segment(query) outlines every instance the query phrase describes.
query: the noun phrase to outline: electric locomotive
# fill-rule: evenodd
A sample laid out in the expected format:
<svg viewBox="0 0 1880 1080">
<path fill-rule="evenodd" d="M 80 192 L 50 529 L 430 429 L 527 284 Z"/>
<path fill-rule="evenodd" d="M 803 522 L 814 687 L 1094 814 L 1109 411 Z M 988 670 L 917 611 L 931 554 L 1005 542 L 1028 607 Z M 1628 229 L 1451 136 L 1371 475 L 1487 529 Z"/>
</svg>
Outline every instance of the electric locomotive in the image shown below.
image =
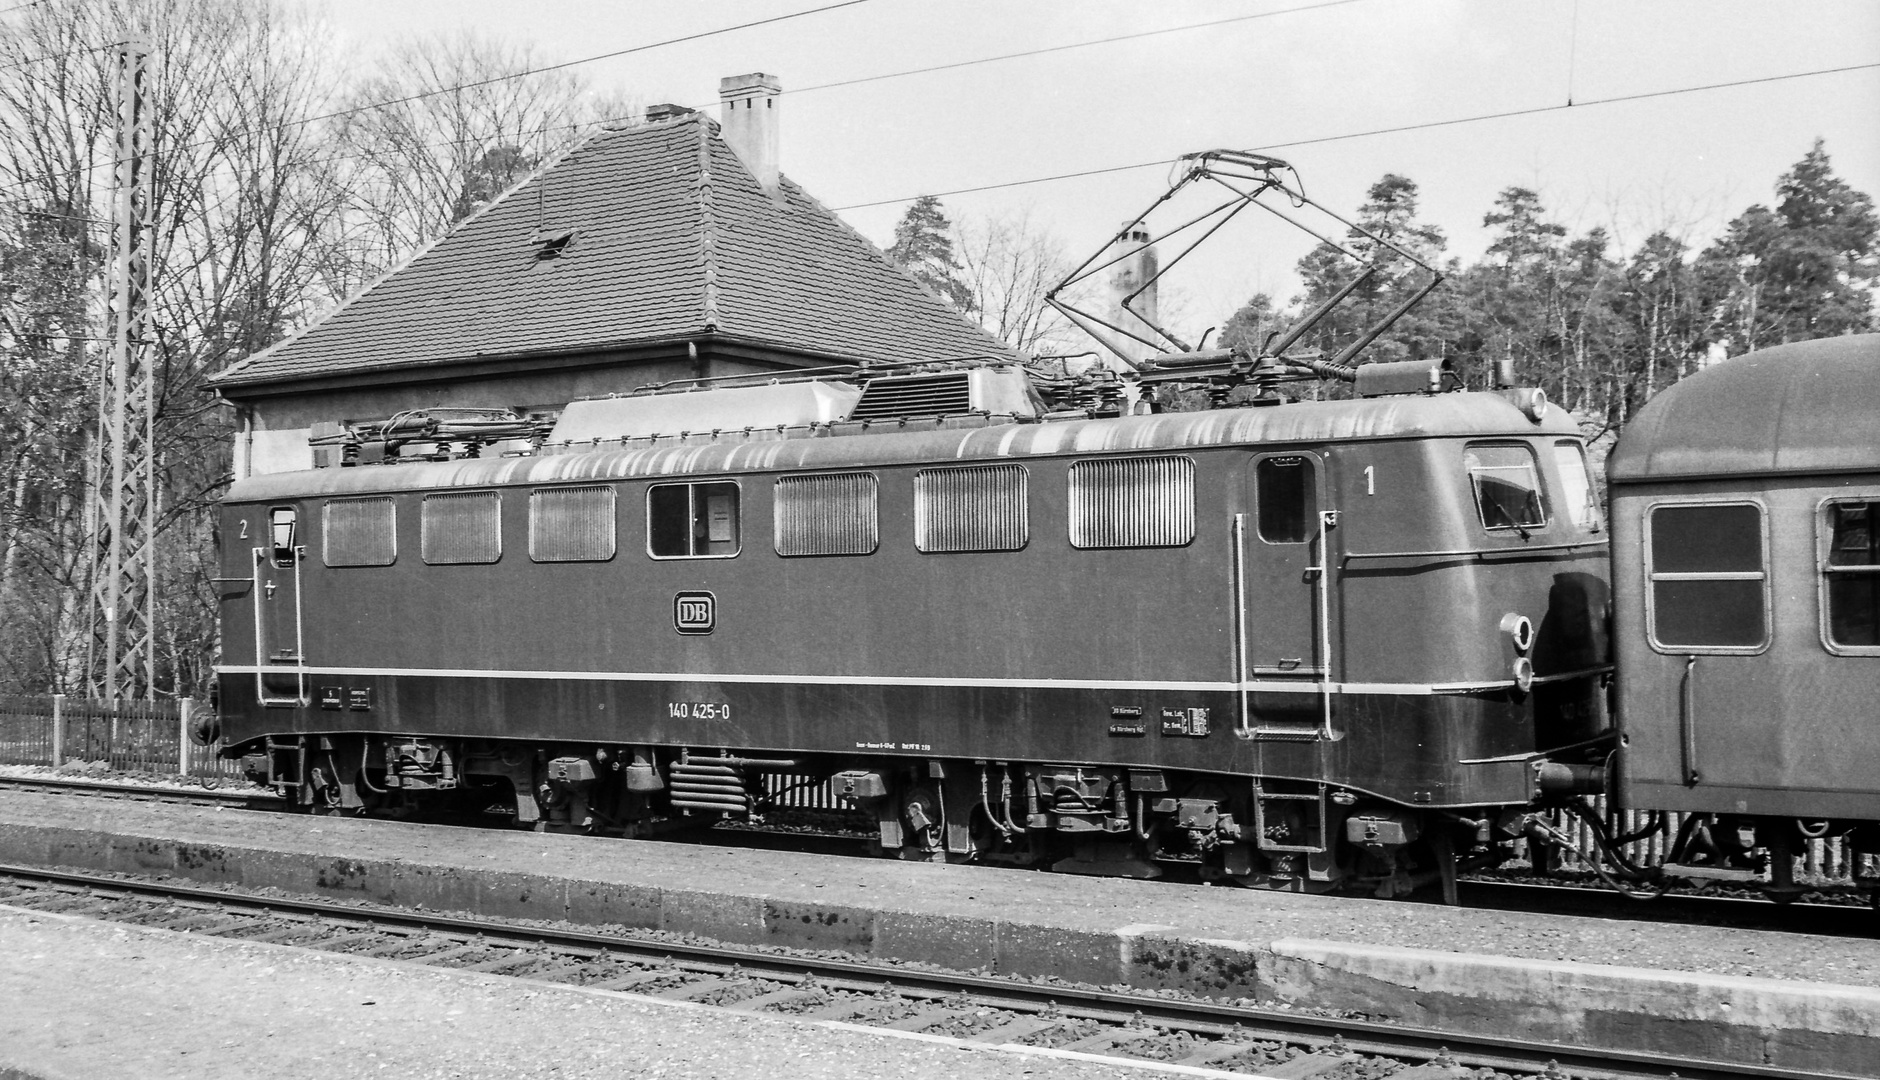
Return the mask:
<svg viewBox="0 0 1880 1080">
<path fill-rule="evenodd" d="M 474 437 L 422 416 L 354 433 L 331 467 L 242 479 L 222 501 L 223 751 L 308 809 L 393 813 L 454 802 L 536 828 L 633 835 L 730 819 L 763 821 L 808 792 L 862 824 L 879 850 L 902 858 L 1043 864 L 1065 871 L 1151 877 L 1170 871 L 1273 888 L 1398 893 L 1504 857 L 1536 800 L 1600 787 L 1609 674 L 1606 530 L 1576 425 L 1534 389 L 1462 390 L 1437 361 L 1336 366 L 1222 349 L 1147 365 L 1185 379 L 1237 372 L 1255 393 L 1232 407 L 1168 413 L 1118 395 L 1113 375 L 1041 381 L 1023 366 L 979 361 L 702 382 L 571 404 L 549 432 L 523 442 L 484 415 Z M 1332 375 L 1351 384 L 1342 400 L 1290 400 L 1283 383 Z"/>
</svg>

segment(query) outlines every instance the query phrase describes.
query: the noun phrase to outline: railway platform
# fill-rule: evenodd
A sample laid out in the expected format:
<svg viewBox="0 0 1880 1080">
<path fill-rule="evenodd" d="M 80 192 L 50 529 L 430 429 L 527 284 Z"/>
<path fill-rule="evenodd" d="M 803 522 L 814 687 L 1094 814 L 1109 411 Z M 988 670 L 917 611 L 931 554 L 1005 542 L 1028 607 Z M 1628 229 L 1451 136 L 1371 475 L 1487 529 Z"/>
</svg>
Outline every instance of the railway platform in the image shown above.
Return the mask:
<svg viewBox="0 0 1880 1080">
<path fill-rule="evenodd" d="M 1850 1063 L 1880 1061 L 1880 941 L 1288 894 L 716 847 L 267 814 L 157 803 L 120 803 L 0 791 L 0 862 L 139 873 L 450 911 L 690 933 L 732 943 L 829 950 L 877 959 L 1093 983 L 1169 988 L 1434 1028 L 1860 1075 Z"/>
</svg>

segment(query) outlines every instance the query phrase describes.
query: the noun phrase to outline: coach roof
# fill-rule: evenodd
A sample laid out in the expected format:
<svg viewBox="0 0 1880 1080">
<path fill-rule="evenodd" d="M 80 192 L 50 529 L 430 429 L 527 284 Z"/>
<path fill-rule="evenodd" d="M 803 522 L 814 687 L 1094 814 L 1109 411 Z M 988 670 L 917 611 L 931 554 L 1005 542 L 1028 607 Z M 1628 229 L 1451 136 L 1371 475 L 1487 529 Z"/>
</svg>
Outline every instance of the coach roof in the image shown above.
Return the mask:
<svg viewBox="0 0 1880 1080">
<path fill-rule="evenodd" d="M 1627 426 L 1607 462 L 1608 478 L 1616 484 L 1687 478 L 1880 471 L 1880 333 L 1829 338 L 1777 346 L 1744 355 L 1689 376 L 1652 399 Z"/>
<path fill-rule="evenodd" d="M 1445 437 L 1510 437 L 1578 434 L 1573 422 L 1557 408 L 1536 424 L 1501 394 L 1451 393 L 1116 418 L 996 425 L 972 429 L 822 437 L 732 439 L 637 449 L 602 448 L 537 456 L 327 469 L 259 475 L 234 484 L 225 500 L 248 501 L 335 494 L 600 481 L 647 477 L 860 468 L 906 464 L 998 461 L 1030 457 L 1180 450 L 1243 444 L 1309 445 L 1341 441 Z"/>
</svg>

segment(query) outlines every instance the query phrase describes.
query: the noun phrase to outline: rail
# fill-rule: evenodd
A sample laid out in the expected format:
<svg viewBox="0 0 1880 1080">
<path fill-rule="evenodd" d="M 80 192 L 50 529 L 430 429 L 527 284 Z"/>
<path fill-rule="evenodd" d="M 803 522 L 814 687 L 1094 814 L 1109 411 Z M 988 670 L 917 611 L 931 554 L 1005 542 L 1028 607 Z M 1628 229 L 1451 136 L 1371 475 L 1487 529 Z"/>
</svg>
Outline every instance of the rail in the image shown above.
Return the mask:
<svg viewBox="0 0 1880 1080">
<path fill-rule="evenodd" d="M 498 974 L 738 1007 L 811 998 L 796 1015 L 912 1030 L 925 1021 L 942 1028 L 952 1018 L 996 1014 L 966 1041 L 987 1047 L 1019 1044 L 1021 1037 L 1054 1027 L 1075 1031 L 1074 1051 L 1142 1063 L 1130 1044 L 1177 1038 L 1188 1053 L 1176 1064 L 1220 1068 L 1267 1039 L 1294 1047 L 1284 1075 L 1314 1075 L 1354 1063 L 1358 1055 L 1393 1057 L 1414 1069 L 1427 1062 L 1451 1076 L 1466 1068 L 1487 1068 L 1553 1077 L 1595 1076 L 1627 1080 L 1676 1076 L 1691 1080 L 1772 1080 L 1822 1075 L 1756 1063 L 1705 1060 L 1309 1015 L 1210 1000 L 1011 979 L 650 936 L 640 937 L 297 897 L 259 896 L 183 885 L 167 880 L 133 880 L 83 872 L 0 865 L 0 899 L 7 904 L 89 917 L 150 922 L 151 910 L 125 910 L 125 901 L 154 901 L 175 931 L 254 937 L 318 950 L 323 944 L 422 964 Z M 288 929 L 255 935 L 255 919 L 281 921 Z M 370 937 L 384 937 L 389 944 L 373 949 Z"/>
</svg>

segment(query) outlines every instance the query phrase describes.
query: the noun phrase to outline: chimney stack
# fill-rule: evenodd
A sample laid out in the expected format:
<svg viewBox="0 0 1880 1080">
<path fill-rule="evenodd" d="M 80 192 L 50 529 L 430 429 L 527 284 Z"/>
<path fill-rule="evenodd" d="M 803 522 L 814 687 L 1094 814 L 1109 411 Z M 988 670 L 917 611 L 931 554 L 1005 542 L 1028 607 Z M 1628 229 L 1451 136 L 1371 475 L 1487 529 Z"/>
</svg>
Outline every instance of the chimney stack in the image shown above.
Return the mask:
<svg viewBox="0 0 1880 1080">
<path fill-rule="evenodd" d="M 778 121 L 775 99 L 782 89 L 778 78 L 761 72 L 720 79 L 723 137 L 764 189 L 774 198 L 780 198 Z"/>
<path fill-rule="evenodd" d="M 1152 341 L 1159 340 L 1159 333 L 1148 324 L 1160 321 L 1158 283 L 1155 279 L 1159 269 L 1159 258 L 1148 231 L 1139 224 L 1129 225 L 1116 237 L 1106 255 L 1116 260 L 1108 277 L 1108 319 L 1115 326 Z M 1114 340 L 1117 348 L 1133 362 L 1140 363 L 1161 351 L 1150 345 L 1121 335 L 1107 335 Z M 1125 307 L 1125 301 L 1140 289 L 1142 293 Z"/>
<path fill-rule="evenodd" d="M 673 103 L 660 103 L 647 107 L 644 114 L 645 122 L 649 124 L 663 122 L 690 115 L 696 111 L 686 106 Z"/>
</svg>

